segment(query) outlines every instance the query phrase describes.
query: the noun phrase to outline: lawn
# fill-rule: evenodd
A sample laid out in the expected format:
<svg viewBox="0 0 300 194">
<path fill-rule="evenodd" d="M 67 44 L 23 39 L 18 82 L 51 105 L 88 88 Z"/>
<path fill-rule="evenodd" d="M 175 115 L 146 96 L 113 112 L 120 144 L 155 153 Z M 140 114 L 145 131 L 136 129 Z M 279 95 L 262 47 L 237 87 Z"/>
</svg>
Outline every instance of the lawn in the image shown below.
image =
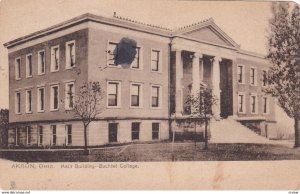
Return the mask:
<svg viewBox="0 0 300 194">
<path fill-rule="evenodd" d="M 92 148 L 89 155 L 84 155 L 82 150 L 79 149 L 75 150 L 39 150 L 33 151 L 29 150 L 15 151 L 0 151 L 0 158 L 4 158 L 15 161 L 34 162 L 129 162 L 172 161 L 236 161 L 259 160 L 300 160 L 300 149 L 290 148 L 278 145 L 243 144 L 209 144 L 209 150 L 203 150 L 204 144 L 202 143 L 197 143 L 196 145 L 191 142 L 188 143 L 175 143 L 173 147 L 173 155 L 172 152 L 172 143 L 133 144 L 102 148 Z"/>
</svg>

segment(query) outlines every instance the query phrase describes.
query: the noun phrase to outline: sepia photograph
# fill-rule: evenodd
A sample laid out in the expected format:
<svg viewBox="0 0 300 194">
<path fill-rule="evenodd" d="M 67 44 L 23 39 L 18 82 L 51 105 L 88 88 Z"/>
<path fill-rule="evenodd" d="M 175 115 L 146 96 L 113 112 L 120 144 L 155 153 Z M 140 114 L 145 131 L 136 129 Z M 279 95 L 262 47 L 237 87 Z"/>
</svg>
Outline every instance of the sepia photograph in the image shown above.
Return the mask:
<svg viewBox="0 0 300 194">
<path fill-rule="evenodd" d="M 4 190 L 93 189 L 202 189 L 206 190 L 239 189 L 277 189 L 300 190 L 300 5 L 295 2 L 255 1 L 181 1 L 93 0 L 87 1 L 65 0 L 0 0 L 0 7 L 0 171 L 0 188 Z M 118 181 L 117 176 L 132 177 Z M 99 185 L 94 181 L 102 181 Z"/>
</svg>

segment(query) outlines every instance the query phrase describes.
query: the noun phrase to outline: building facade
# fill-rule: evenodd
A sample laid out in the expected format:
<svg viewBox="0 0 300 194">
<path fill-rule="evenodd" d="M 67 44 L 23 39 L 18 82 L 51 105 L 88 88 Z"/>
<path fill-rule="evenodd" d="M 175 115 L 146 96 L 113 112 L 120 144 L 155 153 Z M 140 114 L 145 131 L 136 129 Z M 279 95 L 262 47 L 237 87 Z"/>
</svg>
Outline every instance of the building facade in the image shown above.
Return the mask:
<svg viewBox="0 0 300 194">
<path fill-rule="evenodd" d="M 88 134 L 88 146 L 94 146 L 112 143 L 122 143 L 136 141 L 156 141 L 168 139 L 171 130 L 177 128 L 172 120 L 176 118 L 185 118 L 188 113 L 185 110 L 185 101 L 189 93 L 198 91 L 201 85 L 205 85 L 211 88 L 219 102 L 212 108 L 217 119 L 231 116 L 263 135 L 269 123 L 275 122 L 274 99 L 264 94 L 263 89 L 268 86 L 267 77 L 269 65 L 263 56 L 244 51 L 210 19 L 183 28 L 172 30 L 156 26 L 145 24 L 117 16 L 107 18 L 90 14 L 85 14 L 38 32 L 16 39 L 5 44 L 9 52 L 9 92 L 10 124 L 8 141 L 10 145 L 35 146 L 84 146 L 83 127 L 81 121 L 65 111 L 72 109 L 76 93 L 85 81 L 98 81 L 105 92 L 101 104 L 101 114 L 89 125 Z M 135 54 L 126 58 L 126 48 L 128 44 Z"/>
</svg>

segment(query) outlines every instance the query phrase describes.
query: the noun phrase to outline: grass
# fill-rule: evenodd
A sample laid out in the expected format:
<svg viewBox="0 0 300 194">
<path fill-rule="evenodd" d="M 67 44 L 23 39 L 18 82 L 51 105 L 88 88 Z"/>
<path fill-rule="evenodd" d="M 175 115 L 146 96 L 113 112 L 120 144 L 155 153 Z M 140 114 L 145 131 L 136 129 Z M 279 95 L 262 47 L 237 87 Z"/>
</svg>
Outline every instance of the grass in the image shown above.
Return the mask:
<svg viewBox="0 0 300 194">
<path fill-rule="evenodd" d="M 50 150 L 52 151 L 44 150 L 34 151 L 30 150 L 22 151 L 4 151 L 0 152 L 0 158 L 5 158 L 10 160 L 28 162 L 127 162 L 135 162 L 168 161 L 237 161 L 260 160 L 300 160 L 300 149 L 296 149 L 275 145 L 245 144 L 209 144 L 209 149 L 204 151 L 204 143 L 199 143 L 195 144 L 190 142 L 191 143 L 175 143 L 173 149 L 173 155 L 172 152 L 172 143 L 140 144 L 132 144 L 121 146 L 108 147 L 100 149 L 91 149 L 89 155 L 84 155 L 82 150 Z"/>
</svg>

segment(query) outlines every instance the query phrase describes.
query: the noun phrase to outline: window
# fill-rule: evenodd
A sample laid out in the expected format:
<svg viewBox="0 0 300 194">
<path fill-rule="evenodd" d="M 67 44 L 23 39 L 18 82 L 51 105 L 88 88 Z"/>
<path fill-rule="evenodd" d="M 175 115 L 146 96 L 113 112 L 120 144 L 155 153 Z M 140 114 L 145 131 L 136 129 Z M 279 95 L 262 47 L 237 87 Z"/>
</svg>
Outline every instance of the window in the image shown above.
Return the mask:
<svg viewBox="0 0 300 194">
<path fill-rule="evenodd" d="M 57 141 L 57 136 L 56 125 L 52 125 L 50 126 L 52 133 L 52 145 L 56 145 Z"/>
<path fill-rule="evenodd" d="M 161 93 L 160 86 L 153 86 L 151 87 L 152 91 L 151 90 L 152 98 L 152 102 L 151 106 L 155 108 L 155 107 L 158 108 L 156 107 L 161 107 L 160 105 L 161 101 L 160 103 L 160 97 Z"/>
<path fill-rule="evenodd" d="M 26 55 L 26 77 L 29 78 L 27 77 L 32 77 L 32 54 L 28 54 L 30 55 Z"/>
<path fill-rule="evenodd" d="M 75 41 L 73 40 L 74 41 L 70 41 L 66 43 L 66 69 L 69 69 L 75 66 Z"/>
<path fill-rule="evenodd" d="M 250 69 L 250 85 L 256 85 L 256 69 L 252 67 Z"/>
<path fill-rule="evenodd" d="M 38 54 L 38 75 L 46 74 L 45 73 L 45 51 L 39 51 Z"/>
<path fill-rule="evenodd" d="M 264 114 L 268 114 L 269 112 L 269 104 L 268 97 L 263 97 L 263 112 Z"/>
<path fill-rule="evenodd" d="M 238 112 L 241 113 L 245 113 L 245 98 L 244 94 L 238 94 Z"/>
<path fill-rule="evenodd" d="M 15 78 L 16 80 L 20 80 L 21 78 L 21 58 L 17 58 L 15 61 Z"/>
<path fill-rule="evenodd" d="M 160 69 L 160 51 L 158 50 L 151 50 L 151 71 L 156 72 L 158 72 Z"/>
<path fill-rule="evenodd" d="M 257 99 L 256 95 L 252 95 L 250 96 L 251 102 L 250 100 L 251 108 L 251 113 L 255 114 L 256 112 L 257 114 L 257 104 L 256 99 Z"/>
<path fill-rule="evenodd" d="M 117 142 L 117 135 L 118 127 L 118 123 L 109 123 L 109 140 L 110 144 L 112 142 Z"/>
<path fill-rule="evenodd" d="M 30 90 L 26 90 L 26 113 L 32 113 L 32 91 Z"/>
<path fill-rule="evenodd" d="M 38 92 L 37 97 L 38 95 L 38 103 L 37 101 L 38 110 L 36 111 L 40 112 L 43 112 L 45 109 L 45 88 L 38 88 Z"/>
<path fill-rule="evenodd" d="M 131 107 L 142 107 L 142 96 L 141 98 L 142 85 L 140 84 L 131 84 L 130 92 L 131 94 Z"/>
<path fill-rule="evenodd" d="M 66 83 L 66 87 L 65 102 L 65 109 L 68 110 L 72 109 L 74 105 L 74 99 L 75 91 L 74 82 L 69 82 L 71 83 Z"/>
<path fill-rule="evenodd" d="M 21 112 L 21 93 L 20 92 L 16 92 L 15 99 L 15 112 L 16 114 L 20 114 Z"/>
<path fill-rule="evenodd" d="M 59 46 L 53 46 L 55 47 L 51 47 L 51 72 L 54 72 L 59 70 Z"/>
<path fill-rule="evenodd" d="M 152 140 L 155 140 L 159 139 L 159 132 L 160 124 L 158 123 L 152 123 Z"/>
<path fill-rule="evenodd" d="M 19 143 L 19 128 L 15 128 L 15 145 L 18 145 Z"/>
<path fill-rule="evenodd" d="M 264 87 L 268 85 L 268 74 L 266 70 L 263 70 L 263 85 Z"/>
<path fill-rule="evenodd" d="M 51 110 L 53 111 L 58 110 L 59 106 L 59 87 L 58 85 L 54 85 L 52 86 L 51 87 L 51 94 L 50 96 L 51 100 L 50 105 L 51 103 Z"/>
<path fill-rule="evenodd" d="M 31 128 L 32 127 L 28 126 L 26 128 L 26 143 L 28 146 L 31 142 Z"/>
<path fill-rule="evenodd" d="M 117 63 L 117 55 L 118 45 L 117 43 L 109 42 L 108 47 L 108 52 L 107 50 L 108 58 L 108 65 L 111 66 L 115 66 L 119 65 Z"/>
<path fill-rule="evenodd" d="M 43 126 L 38 126 L 38 144 L 41 145 L 43 144 Z"/>
<path fill-rule="evenodd" d="M 131 66 L 132 69 L 140 69 L 140 47 L 134 47 L 135 51 L 136 49 L 136 54 L 132 63 Z"/>
<path fill-rule="evenodd" d="M 238 65 L 237 74 L 238 83 L 244 83 L 244 66 L 242 65 Z"/>
<path fill-rule="evenodd" d="M 132 140 L 139 140 L 140 125 L 140 123 L 135 122 L 133 123 L 132 124 Z"/>
<path fill-rule="evenodd" d="M 109 83 L 108 81 L 107 88 L 107 106 L 110 107 L 120 107 L 120 102 L 119 102 L 121 98 L 120 97 L 121 92 L 120 91 L 120 82 L 118 82 L 110 81 Z"/>
<path fill-rule="evenodd" d="M 67 134 L 66 145 L 68 145 L 72 144 L 72 125 L 66 125 L 66 130 Z"/>
</svg>

